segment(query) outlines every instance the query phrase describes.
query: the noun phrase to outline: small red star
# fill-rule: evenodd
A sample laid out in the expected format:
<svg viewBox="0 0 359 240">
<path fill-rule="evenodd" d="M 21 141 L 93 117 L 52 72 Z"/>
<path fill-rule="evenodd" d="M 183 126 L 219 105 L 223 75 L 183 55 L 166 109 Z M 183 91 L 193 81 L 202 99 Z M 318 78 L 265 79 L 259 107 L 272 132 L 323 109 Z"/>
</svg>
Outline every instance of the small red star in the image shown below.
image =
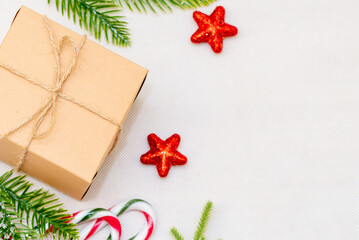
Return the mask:
<svg viewBox="0 0 359 240">
<path fill-rule="evenodd" d="M 209 16 L 198 11 L 193 12 L 193 17 L 199 27 L 197 31 L 192 35 L 191 40 L 194 43 L 208 42 L 211 47 L 215 53 L 221 53 L 223 46 L 223 39 L 226 37 L 235 36 L 238 32 L 236 27 L 228 24 L 224 22 L 225 14 L 225 10 L 223 6 L 218 6 L 210 16 Z"/>
<path fill-rule="evenodd" d="M 144 164 L 156 165 L 158 172 L 161 177 L 166 177 L 172 165 L 183 165 L 187 163 L 187 158 L 183 155 L 177 151 L 180 141 L 180 137 L 178 134 L 174 134 L 165 141 L 161 140 L 159 137 L 154 134 L 150 134 L 148 137 L 148 142 L 151 149 L 146 153 L 141 156 L 141 162 Z"/>
</svg>

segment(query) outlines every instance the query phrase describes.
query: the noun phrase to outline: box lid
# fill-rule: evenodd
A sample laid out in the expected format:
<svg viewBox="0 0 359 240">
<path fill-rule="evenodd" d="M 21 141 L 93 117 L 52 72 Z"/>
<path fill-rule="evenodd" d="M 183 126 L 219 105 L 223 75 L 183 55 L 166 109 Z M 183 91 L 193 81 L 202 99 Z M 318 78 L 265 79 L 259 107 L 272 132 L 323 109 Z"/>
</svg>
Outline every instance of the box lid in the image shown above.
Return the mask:
<svg viewBox="0 0 359 240">
<path fill-rule="evenodd" d="M 75 68 L 64 85 L 62 93 L 75 99 L 84 105 L 98 111 L 121 124 L 134 100 L 147 74 L 148 70 L 126 59 L 88 39 L 87 39 L 81 51 Z M 5 63 L 10 66 L 16 66 L 16 70 L 34 78 L 38 81 L 49 86 L 53 86 L 54 77 L 55 59 L 47 30 L 44 21 L 43 16 L 24 6 L 22 6 L 13 23 L 0 49 L 0 62 Z M 69 36 L 80 43 L 82 36 L 70 30 L 51 20 L 48 21 L 57 41 L 63 36 Z M 73 52 L 69 45 L 65 46 L 61 54 L 62 74 L 70 64 Z"/>
</svg>

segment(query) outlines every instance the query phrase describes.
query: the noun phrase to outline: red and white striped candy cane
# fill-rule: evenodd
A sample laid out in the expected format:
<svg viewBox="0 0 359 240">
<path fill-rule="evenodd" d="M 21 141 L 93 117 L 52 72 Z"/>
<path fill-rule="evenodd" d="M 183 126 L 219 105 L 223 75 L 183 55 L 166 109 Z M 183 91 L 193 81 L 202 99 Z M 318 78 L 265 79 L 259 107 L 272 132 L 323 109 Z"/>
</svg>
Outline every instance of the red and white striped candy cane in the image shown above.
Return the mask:
<svg viewBox="0 0 359 240">
<path fill-rule="evenodd" d="M 110 225 L 111 230 L 110 237 L 111 240 L 119 240 L 121 236 L 121 225 L 116 215 L 106 209 L 100 208 L 93 208 L 95 209 L 90 209 L 81 211 L 73 214 L 72 215 L 71 217 L 74 218 L 69 222 L 76 224 L 78 224 L 86 221 L 93 220 L 98 221 L 96 220 L 108 222 L 106 223 Z M 90 238 L 90 237 L 97 231 L 90 228 L 86 227 L 80 231 L 80 240 L 86 240 Z"/>
<path fill-rule="evenodd" d="M 131 211 L 138 211 L 144 214 L 146 219 L 146 223 L 140 232 L 131 238 L 129 240 L 148 240 L 152 234 L 156 224 L 156 220 L 154 211 L 151 205 L 145 201 L 140 199 L 134 199 L 118 204 L 109 209 L 112 213 L 118 217 L 124 213 Z M 91 222 L 81 230 L 80 234 L 85 233 L 92 233 L 87 236 L 89 237 L 106 226 L 105 219 L 100 218 Z"/>
</svg>

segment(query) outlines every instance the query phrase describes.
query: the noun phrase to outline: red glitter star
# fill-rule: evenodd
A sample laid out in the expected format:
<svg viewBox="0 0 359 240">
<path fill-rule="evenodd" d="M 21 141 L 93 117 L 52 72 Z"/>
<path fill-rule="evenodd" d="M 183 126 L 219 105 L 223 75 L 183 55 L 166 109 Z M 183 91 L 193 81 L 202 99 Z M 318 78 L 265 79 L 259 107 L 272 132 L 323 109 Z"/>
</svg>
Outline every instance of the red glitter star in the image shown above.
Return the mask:
<svg viewBox="0 0 359 240">
<path fill-rule="evenodd" d="M 141 162 L 144 164 L 156 165 L 158 172 L 161 177 L 166 177 L 172 165 L 183 165 L 187 163 L 187 158 L 183 155 L 177 151 L 180 141 L 180 137 L 178 134 L 174 134 L 165 141 L 161 140 L 159 137 L 154 134 L 150 134 L 148 137 L 148 142 L 151 149 L 146 153 L 141 156 Z"/>
<path fill-rule="evenodd" d="M 236 27 L 228 24 L 224 22 L 225 14 L 225 10 L 223 6 L 218 6 L 210 16 L 209 16 L 198 11 L 193 12 L 193 17 L 199 27 L 197 31 L 192 35 L 191 40 L 194 43 L 208 42 L 211 47 L 215 53 L 221 53 L 223 46 L 223 39 L 226 37 L 235 36 L 238 32 Z"/>
</svg>

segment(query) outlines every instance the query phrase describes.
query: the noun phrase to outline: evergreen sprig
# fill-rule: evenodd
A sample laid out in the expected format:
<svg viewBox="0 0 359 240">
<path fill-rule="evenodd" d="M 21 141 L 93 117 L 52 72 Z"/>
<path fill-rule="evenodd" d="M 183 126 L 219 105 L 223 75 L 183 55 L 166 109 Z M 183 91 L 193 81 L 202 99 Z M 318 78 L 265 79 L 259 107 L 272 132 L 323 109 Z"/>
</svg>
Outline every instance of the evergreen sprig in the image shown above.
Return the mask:
<svg viewBox="0 0 359 240">
<path fill-rule="evenodd" d="M 128 46 L 131 44 L 129 36 L 129 30 L 127 27 L 127 22 L 123 20 L 124 16 L 120 15 L 121 10 L 114 0 L 55 0 L 56 8 L 64 15 L 67 11 L 67 17 L 72 19 L 76 24 L 77 20 L 82 28 L 83 27 L 93 35 L 97 39 L 101 39 L 103 32 L 108 43 L 111 39 L 112 44 L 120 46 Z M 48 0 L 49 5 L 52 0 Z"/>
<path fill-rule="evenodd" d="M 210 215 L 213 207 L 213 203 L 209 201 L 208 201 L 205 206 L 202 213 L 200 220 L 198 224 L 197 229 L 194 235 L 194 240 L 205 240 L 204 234 L 208 224 Z M 184 240 L 184 238 L 183 237 L 175 227 L 174 226 L 171 230 L 172 235 L 173 235 L 176 240 Z"/>
<path fill-rule="evenodd" d="M 149 8 L 152 12 L 156 13 L 158 9 L 164 12 L 171 12 L 173 7 L 181 9 L 191 9 L 209 5 L 218 0 L 54 0 L 57 8 L 64 16 L 66 12 L 68 17 L 73 19 L 74 23 L 78 21 L 81 27 L 83 27 L 99 41 L 104 33 L 107 42 L 112 42 L 112 44 L 125 47 L 131 45 L 130 35 L 129 30 L 122 14 L 122 9 L 127 8 L 132 11 L 136 10 L 140 12 L 144 12 L 146 13 Z M 53 1 L 51 0 L 47 0 L 49 4 Z"/>
<path fill-rule="evenodd" d="M 200 240 L 205 236 L 203 236 L 205 231 L 208 224 L 210 214 L 212 210 L 213 204 L 212 202 L 208 201 L 205 206 L 202 213 L 201 218 L 197 227 L 197 229 L 194 236 L 194 240 Z"/>
<path fill-rule="evenodd" d="M 174 226 L 171 230 L 172 235 L 174 236 L 176 240 L 184 240 L 184 238 Z"/>
<path fill-rule="evenodd" d="M 16 212 L 14 212 L 8 205 L 7 207 L 4 201 L 0 203 L 0 239 L 26 239 L 30 238 L 31 239 L 35 239 L 39 237 L 39 236 L 36 231 L 21 223 L 18 218 Z"/>
<path fill-rule="evenodd" d="M 172 10 L 171 6 L 181 9 L 191 9 L 209 5 L 218 0 L 113 0 L 116 2 L 122 7 L 126 7 L 132 11 L 135 9 L 140 12 L 145 12 L 145 14 L 149 8 L 152 12 L 156 13 L 156 9 L 158 9 L 162 11 L 163 12 L 168 12 L 168 11 L 172 12 Z"/>
<path fill-rule="evenodd" d="M 78 239 L 78 231 L 75 227 L 75 225 L 67 222 L 70 218 L 70 217 L 63 208 L 60 207 L 63 205 L 58 203 L 58 199 L 54 199 L 54 194 L 51 194 L 47 191 L 41 189 L 37 190 L 30 190 L 32 184 L 25 179 L 26 175 L 12 177 L 12 170 L 3 174 L 0 178 L 0 207 L 1 213 L 5 219 L 2 226 L 7 226 L 6 229 L 11 231 L 5 235 L 1 236 L 5 239 L 12 233 L 12 239 L 34 239 L 35 234 L 37 239 L 50 236 L 56 237 L 59 239 Z M 48 229 L 53 228 L 52 233 Z"/>
</svg>

